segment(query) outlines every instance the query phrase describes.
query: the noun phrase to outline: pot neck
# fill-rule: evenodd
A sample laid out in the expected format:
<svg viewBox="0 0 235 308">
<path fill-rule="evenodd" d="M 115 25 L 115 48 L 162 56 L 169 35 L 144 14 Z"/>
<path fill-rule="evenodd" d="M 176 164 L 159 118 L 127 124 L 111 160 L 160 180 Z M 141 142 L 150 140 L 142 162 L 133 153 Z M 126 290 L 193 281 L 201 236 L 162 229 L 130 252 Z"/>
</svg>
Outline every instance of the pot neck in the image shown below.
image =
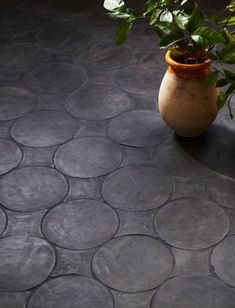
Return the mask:
<svg viewBox="0 0 235 308">
<path fill-rule="evenodd" d="M 208 59 L 201 63 L 197 64 L 185 64 L 177 62 L 171 57 L 171 55 L 170 51 L 167 51 L 165 58 L 166 62 L 169 64 L 168 71 L 170 73 L 172 73 L 183 79 L 202 79 L 208 76 L 211 72 L 211 66 L 210 68 L 211 61 L 212 60 Z"/>
</svg>

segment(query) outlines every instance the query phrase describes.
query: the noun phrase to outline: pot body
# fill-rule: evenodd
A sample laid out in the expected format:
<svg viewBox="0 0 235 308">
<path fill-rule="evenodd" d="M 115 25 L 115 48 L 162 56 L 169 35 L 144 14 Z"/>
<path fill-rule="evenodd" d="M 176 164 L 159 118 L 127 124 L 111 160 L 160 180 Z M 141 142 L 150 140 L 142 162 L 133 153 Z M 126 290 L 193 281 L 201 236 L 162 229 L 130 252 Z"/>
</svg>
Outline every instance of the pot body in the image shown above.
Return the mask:
<svg viewBox="0 0 235 308">
<path fill-rule="evenodd" d="M 178 134 L 185 137 L 196 137 L 203 133 L 212 123 L 215 119 L 218 111 L 216 101 L 217 101 L 218 91 L 215 87 L 206 90 L 204 84 L 204 79 L 211 71 L 209 65 L 207 64 L 196 72 L 191 73 L 188 66 L 186 70 L 182 67 L 182 70 L 176 69 L 170 65 L 161 83 L 158 102 L 159 102 L 159 110 L 163 119 L 167 125 L 171 128 Z"/>
</svg>

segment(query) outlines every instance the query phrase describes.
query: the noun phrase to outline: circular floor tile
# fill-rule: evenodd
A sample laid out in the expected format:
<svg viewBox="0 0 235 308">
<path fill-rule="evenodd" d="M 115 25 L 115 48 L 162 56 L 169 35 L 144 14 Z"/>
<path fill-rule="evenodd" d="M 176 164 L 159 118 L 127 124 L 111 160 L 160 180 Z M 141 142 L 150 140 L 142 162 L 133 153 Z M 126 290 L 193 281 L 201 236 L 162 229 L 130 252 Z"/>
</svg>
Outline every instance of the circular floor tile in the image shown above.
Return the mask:
<svg viewBox="0 0 235 308">
<path fill-rule="evenodd" d="M 102 192 L 105 200 L 111 205 L 116 208 L 129 211 L 143 211 L 157 208 L 166 202 L 170 197 L 172 190 L 172 184 L 170 179 L 158 169 L 154 167 L 140 166 L 134 167 L 127 167 L 119 169 L 107 177 L 104 182 L 102 188 Z"/>
<path fill-rule="evenodd" d="M 54 64 L 40 66 L 32 70 L 26 74 L 24 79 L 27 85 L 35 91 L 41 93 L 55 94 L 60 93 L 68 93 L 80 88 L 85 82 L 87 78 L 83 70 L 76 66 L 68 64 L 62 63 L 52 63 Z"/>
<path fill-rule="evenodd" d="M 123 90 L 129 93 L 140 94 L 145 94 L 148 89 L 152 87 L 156 87 L 156 93 L 157 91 L 157 87 L 160 86 L 161 81 L 164 74 L 164 70 L 160 66 L 156 66 L 149 64 L 143 63 L 145 64 L 139 64 L 121 69 L 115 74 L 114 79 L 115 83 Z"/>
<path fill-rule="evenodd" d="M 36 211 L 48 208 L 62 201 L 66 194 L 68 189 L 68 185 L 63 175 L 51 168 L 47 167 L 26 167 L 14 170 L 1 178 L 0 183 L 0 203 L 11 210 L 22 211 Z"/>
<path fill-rule="evenodd" d="M 8 236 L 0 239 L 0 292 L 20 292 L 34 287 L 42 282 L 50 275 L 55 263 L 55 253 L 53 248 L 43 239 L 31 236 Z"/>
<path fill-rule="evenodd" d="M 3 20 L 3 24 L 19 34 L 27 34 L 33 32 L 39 28 L 40 27 L 43 20 L 40 16 L 31 10 L 31 15 L 25 8 L 22 8 L 18 9 L 11 10 L 4 16 Z M 16 2 L 16 0 L 11 0 L 7 0 L 7 2 Z M 13 5 L 9 7 L 11 8 L 15 8 L 16 6 L 12 4 Z"/>
<path fill-rule="evenodd" d="M 110 118 L 115 116 L 122 112 L 127 110 L 131 105 L 128 96 L 119 90 L 115 88 L 102 86 L 89 86 L 77 91 L 71 95 L 67 99 L 67 109 L 69 113 L 76 117 L 80 119 L 91 120 L 101 120 Z"/>
<path fill-rule="evenodd" d="M 37 101 L 37 97 L 31 92 L 22 88 L 6 87 L 0 87 L 0 95 L 1 99 L 0 106 L 0 121 L 6 121 L 16 119 L 24 115 L 32 110 L 36 105 Z"/>
<path fill-rule="evenodd" d="M 235 126 L 234 120 L 230 118 L 228 110 L 224 111 L 226 109 L 223 109 L 223 113 L 219 113 L 216 119 L 212 125 L 208 128 L 207 133 L 207 137 L 208 137 L 218 143 L 226 144 L 230 146 L 234 146 Z"/>
<path fill-rule="evenodd" d="M 214 268 L 216 274 L 225 282 L 230 285 L 234 287 L 235 285 L 235 263 L 234 254 L 235 240 L 235 236 L 234 235 L 228 237 L 214 248 L 211 258 L 211 263 Z"/>
<path fill-rule="evenodd" d="M 122 159 L 122 152 L 119 146 L 108 139 L 102 138 L 89 137 L 87 138 L 81 138 L 71 141 L 66 144 L 61 146 L 57 151 L 55 155 L 55 162 L 56 168 L 67 175 L 74 177 L 88 178 L 101 176 L 106 174 L 112 171 L 118 167 Z"/>
<path fill-rule="evenodd" d="M 38 288 L 32 295 L 28 303 L 28 308 L 39 308 L 46 307 L 67 308 L 114 308 L 114 302 L 113 297 L 108 289 L 104 286 L 95 280 L 81 276 L 75 275 L 64 275 L 51 279 Z"/>
<path fill-rule="evenodd" d="M 8 140 L 4 139 L 0 139 L 0 175 L 4 174 L 8 172 L 14 168 L 17 167 L 20 162 L 22 158 L 22 153 L 18 146 L 14 143 Z"/>
<path fill-rule="evenodd" d="M 13 74 L 18 73 L 22 73 L 27 71 L 35 66 L 44 64 L 48 58 L 48 53 L 40 47 L 29 43 L 14 43 L 4 47 L 0 47 L 0 71 L 3 73 L 8 73 Z"/>
<path fill-rule="evenodd" d="M 186 198 L 170 202 L 159 211 L 155 219 L 155 227 L 157 232 L 160 237 L 173 246 L 184 249 L 203 249 L 211 246 L 222 240 L 228 232 L 230 227 L 229 218 L 222 209 L 217 204 L 205 199 L 191 198 Z"/>
<path fill-rule="evenodd" d="M 13 126 L 11 132 L 12 137 L 19 143 L 25 146 L 34 147 L 47 147 L 60 144 L 65 142 L 70 139 L 74 136 L 78 129 L 78 125 L 76 120 L 66 113 L 59 111 L 40 111 L 33 113 L 29 114 L 17 120 Z"/>
<path fill-rule="evenodd" d="M 235 294 L 232 290 L 216 279 L 204 276 L 183 276 L 175 278 L 168 281 L 162 286 L 159 289 L 153 298 L 151 308 L 177 308 L 181 307 L 188 308 L 197 308 L 201 307 L 212 308 L 233 308 L 235 299 Z"/>
<path fill-rule="evenodd" d="M 130 63 L 132 58 L 132 54 L 130 50 L 125 48 L 116 48 L 118 47 L 110 48 L 104 48 L 104 46 L 100 46 L 100 51 L 97 46 L 94 48 L 89 50 L 90 59 L 89 59 L 92 64 L 91 67 L 92 70 L 114 70 L 119 69 L 119 68 L 128 66 Z M 97 50 L 96 54 L 93 52 Z M 78 59 L 79 61 L 79 56 Z"/>
<path fill-rule="evenodd" d="M 75 27 L 68 23 L 62 22 L 58 22 L 53 24 L 47 25 L 41 28 L 37 34 L 36 40 L 39 45 L 52 50 L 57 53 L 69 52 L 76 51 L 76 52 L 80 51 L 80 52 L 87 48 L 88 43 L 91 37 L 91 32 L 86 28 L 85 30 L 77 26 Z"/>
<path fill-rule="evenodd" d="M 76 200 L 63 203 L 55 207 L 47 213 L 43 220 L 42 229 L 44 234 L 47 239 L 59 246 L 70 249 L 81 250 L 95 247 L 105 242 L 111 238 L 118 228 L 118 218 L 115 212 L 110 207 L 103 203 L 93 200 L 83 199 L 85 200 Z"/>
<path fill-rule="evenodd" d="M 158 113 L 144 110 L 137 110 L 124 113 L 113 119 L 109 124 L 108 133 L 111 138 L 119 143 L 139 147 L 154 146 L 160 144 L 167 139 L 170 135 L 170 130 L 166 126 L 161 119 L 160 115 Z"/>
<path fill-rule="evenodd" d="M 188 153 L 184 149 L 180 144 L 177 139 L 177 137 L 173 136 L 166 141 L 161 145 L 159 147 L 155 152 L 153 156 L 154 161 L 158 167 L 168 174 L 176 176 L 188 177 L 203 176 L 210 174 L 212 171 L 204 165 L 195 159 Z"/>
<path fill-rule="evenodd" d="M 0 235 L 2 234 L 5 229 L 7 222 L 7 217 L 4 211 L 0 208 Z M 0 302 L 1 304 L 1 300 Z"/>
<path fill-rule="evenodd" d="M 99 248 L 93 259 L 93 269 L 97 278 L 112 288 L 126 292 L 133 292 L 144 291 L 155 288 L 163 282 L 170 275 L 173 264 L 173 258 L 168 248 L 159 241 L 151 237 L 135 235 L 137 236 L 124 236 L 111 240 Z"/>
<path fill-rule="evenodd" d="M 234 199 L 235 201 L 235 180 L 232 179 L 218 174 L 219 175 L 214 175 L 206 181 L 206 192 L 209 198 L 219 203 L 221 206 L 233 209 L 235 209 L 235 204 Z"/>
<path fill-rule="evenodd" d="M 4 294 L 5 295 L 0 295 L 0 307 L 5 308 L 20 308 L 20 304 L 16 302 L 16 300 L 14 298 Z"/>
</svg>

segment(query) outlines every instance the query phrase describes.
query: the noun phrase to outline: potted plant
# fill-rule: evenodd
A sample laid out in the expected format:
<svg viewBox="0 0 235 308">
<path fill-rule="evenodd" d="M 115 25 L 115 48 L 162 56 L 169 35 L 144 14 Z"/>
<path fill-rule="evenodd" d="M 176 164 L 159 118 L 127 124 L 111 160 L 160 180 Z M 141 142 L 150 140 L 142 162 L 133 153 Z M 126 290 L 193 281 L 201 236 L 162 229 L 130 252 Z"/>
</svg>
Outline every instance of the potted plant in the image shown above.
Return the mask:
<svg viewBox="0 0 235 308">
<path fill-rule="evenodd" d="M 165 59 L 169 66 L 161 83 L 158 102 L 161 115 L 166 124 L 180 135 L 187 137 L 192 137 L 200 135 L 209 127 L 216 117 L 218 111 L 227 101 L 231 116 L 230 101 L 235 89 L 235 74 L 228 66 L 235 64 L 235 37 L 231 30 L 235 24 L 235 0 L 231 1 L 224 9 L 217 14 L 209 17 L 201 10 L 200 0 L 150 0 L 145 3 L 141 12 L 128 8 L 123 0 L 104 0 L 104 6 L 112 18 L 123 20 L 116 31 L 116 41 L 118 45 L 126 40 L 134 22 L 144 18 L 160 38 L 159 48 L 167 48 Z M 212 61 L 217 65 L 212 69 Z"/>
</svg>

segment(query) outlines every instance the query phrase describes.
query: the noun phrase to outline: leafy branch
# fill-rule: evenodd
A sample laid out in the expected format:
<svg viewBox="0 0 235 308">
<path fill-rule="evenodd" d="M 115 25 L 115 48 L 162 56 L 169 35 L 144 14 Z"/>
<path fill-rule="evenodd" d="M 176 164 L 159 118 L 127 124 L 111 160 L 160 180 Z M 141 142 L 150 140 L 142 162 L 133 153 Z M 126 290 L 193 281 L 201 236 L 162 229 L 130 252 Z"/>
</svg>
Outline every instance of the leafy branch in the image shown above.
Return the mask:
<svg viewBox="0 0 235 308">
<path fill-rule="evenodd" d="M 141 12 L 137 12 L 130 8 L 128 8 L 123 0 L 104 0 L 104 6 L 111 17 L 122 21 L 117 30 L 116 35 L 116 43 L 120 46 L 127 38 L 134 22 L 139 19 L 146 19 L 160 39 L 159 48 L 166 48 L 170 49 L 173 56 L 179 62 L 189 64 L 200 63 L 209 58 L 219 65 L 205 80 L 205 87 L 218 87 L 223 88 L 220 92 L 217 103 L 219 109 L 227 103 L 231 118 L 232 114 L 230 104 L 231 99 L 235 92 L 235 75 L 228 67 L 235 64 L 235 35 L 232 30 L 235 25 L 235 0 L 231 0 L 222 12 L 209 18 L 202 11 L 200 7 L 200 0 L 149 0 L 145 3 Z"/>
</svg>

